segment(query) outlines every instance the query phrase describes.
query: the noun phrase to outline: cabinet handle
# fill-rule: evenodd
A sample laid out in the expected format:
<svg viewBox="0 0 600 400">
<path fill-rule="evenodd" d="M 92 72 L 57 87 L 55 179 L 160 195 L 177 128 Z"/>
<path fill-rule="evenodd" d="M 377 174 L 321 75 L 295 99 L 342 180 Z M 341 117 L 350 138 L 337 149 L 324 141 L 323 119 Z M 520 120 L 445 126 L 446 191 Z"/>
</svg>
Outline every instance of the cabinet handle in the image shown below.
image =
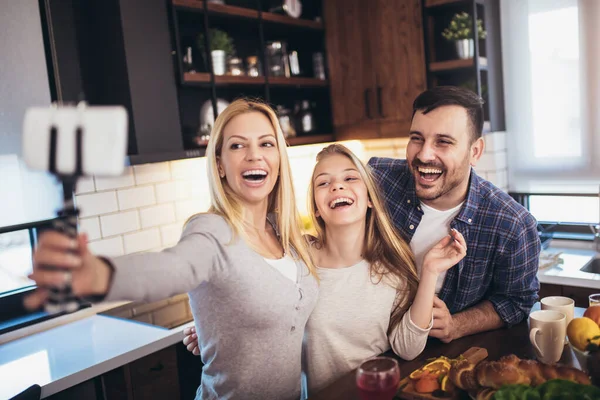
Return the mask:
<svg viewBox="0 0 600 400">
<path fill-rule="evenodd" d="M 368 119 L 372 119 L 372 117 L 370 107 L 370 90 L 372 90 L 368 88 L 364 90 L 364 94 L 365 110 L 366 115 Z"/>
<path fill-rule="evenodd" d="M 377 88 L 377 98 L 378 112 L 380 117 L 385 118 L 385 116 L 383 112 L 382 99 L 382 88 L 383 87 L 379 86 Z"/>
<path fill-rule="evenodd" d="M 150 371 L 157 372 L 158 372 L 164 369 L 164 367 L 163 363 L 159 361 L 157 365 L 152 367 L 150 367 Z"/>
</svg>

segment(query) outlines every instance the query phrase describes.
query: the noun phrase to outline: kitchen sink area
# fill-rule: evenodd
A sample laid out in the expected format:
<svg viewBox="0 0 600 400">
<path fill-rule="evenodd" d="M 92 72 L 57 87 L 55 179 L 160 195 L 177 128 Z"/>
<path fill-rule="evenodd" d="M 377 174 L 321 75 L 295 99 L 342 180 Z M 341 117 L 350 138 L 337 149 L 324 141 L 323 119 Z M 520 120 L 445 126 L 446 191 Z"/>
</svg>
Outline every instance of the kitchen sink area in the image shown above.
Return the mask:
<svg viewBox="0 0 600 400">
<path fill-rule="evenodd" d="M 558 254 L 561 262 L 546 268 L 540 268 L 537 275 L 540 282 L 541 283 L 579 287 L 581 288 L 600 289 L 600 252 L 597 252 L 593 243 L 581 241 L 574 241 L 558 240 L 554 239 L 549 247 L 548 251 Z"/>
<path fill-rule="evenodd" d="M 595 258 L 590 261 L 583 267 L 579 271 L 596 274 L 600 274 L 600 258 Z"/>
</svg>

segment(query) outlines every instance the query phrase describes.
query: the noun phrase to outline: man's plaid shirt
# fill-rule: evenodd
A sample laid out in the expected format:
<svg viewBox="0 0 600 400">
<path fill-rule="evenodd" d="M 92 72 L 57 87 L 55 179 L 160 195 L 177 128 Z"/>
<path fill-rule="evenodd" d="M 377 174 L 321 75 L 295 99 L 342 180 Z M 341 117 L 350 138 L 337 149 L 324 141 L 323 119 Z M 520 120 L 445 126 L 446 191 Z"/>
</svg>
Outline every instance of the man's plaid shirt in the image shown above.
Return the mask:
<svg viewBox="0 0 600 400">
<path fill-rule="evenodd" d="M 540 242 L 537 231 L 537 223 L 532 215 L 507 194 L 471 170 L 468 195 L 459 213 L 451 223 L 451 227 L 457 229 L 465 238 L 467 245 L 467 256 L 455 266 L 448 270 L 439 296 L 446 304 L 452 314 L 470 307 L 485 299 L 490 301 L 503 321 L 509 326 L 518 323 L 527 317 L 532 306 L 538 297 L 539 283 L 536 276 L 539 264 Z M 414 178 L 410 171 L 406 160 L 385 158 L 371 158 L 369 165 L 380 188 L 391 218 L 399 231 L 409 243 L 423 216 L 419 200 L 416 196 Z"/>
</svg>

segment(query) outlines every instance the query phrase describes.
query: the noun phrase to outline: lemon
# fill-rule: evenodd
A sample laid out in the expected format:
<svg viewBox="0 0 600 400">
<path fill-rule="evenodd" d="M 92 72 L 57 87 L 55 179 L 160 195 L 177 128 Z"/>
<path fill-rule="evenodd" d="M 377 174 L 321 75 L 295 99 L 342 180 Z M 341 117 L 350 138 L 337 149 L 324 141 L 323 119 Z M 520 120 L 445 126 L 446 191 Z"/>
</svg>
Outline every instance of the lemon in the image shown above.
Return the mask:
<svg viewBox="0 0 600 400">
<path fill-rule="evenodd" d="M 567 328 L 567 335 L 571 344 L 581 351 L 585 351 L 588 344 L 589 340 L 598 345 L 600 345 L 600 339 L 591 340 L 600 335 L 600 328 L 592 319 L 585 317 L 572 319 Z"/>
</svg>

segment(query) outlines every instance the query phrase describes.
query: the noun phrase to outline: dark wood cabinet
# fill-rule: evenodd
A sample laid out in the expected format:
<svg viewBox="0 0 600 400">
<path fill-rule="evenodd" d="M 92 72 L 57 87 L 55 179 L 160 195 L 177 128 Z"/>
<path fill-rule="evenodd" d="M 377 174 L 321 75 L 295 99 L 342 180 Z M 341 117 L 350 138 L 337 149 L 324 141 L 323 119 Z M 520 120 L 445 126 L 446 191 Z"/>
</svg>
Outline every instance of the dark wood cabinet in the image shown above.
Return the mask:
<svg viewBox="0 0 600 400">
<path fill-rule="evenodd" d="M 124 105 L 129 113 L 128 155 L 132 164 L 175 159 L 198 155 L 185 151 L 182 138 L 171 43 L 167 1 L 161 0 L 113 0 L 95 1 L 71 0 L 41 0 L 40 4 L 53 101 L 70 103 L 85 99 L 90 105 Z"/>
<path fill-rule="evenodd" d="M 330 0 L 324 2 L 324 17 L 327 24 L 326 34 L 332 98 L 333 117 L 337 140 L 408 136 L 412 113 L 412 103 L 415 97 L 426 88 L 424 51 L 420 0 L 401 1 L 377 0 L 366 2 L 358 0 Z"/>
<path fill-rule="evenodd" d="M 171 346 L 157 352 L 144 357 L 124 366 L 103 374 L 100 378 L 104 397 L 108 399 L 123 400 L 181 399 L 178 368 L 178 358 L 176 346 Z"/>
<path fill-rule="evenodd" d="M 549 296 L 563 296 L 571 298 L 575 301 L 575 306 L 586 308 L 589 306 L 589 294 L 598 293 L 598 289 L 569 286 L 549 284 L 542 283 L 540 286 L 540 290 L 538 294 L 540 299 Z"/>
</svg>

